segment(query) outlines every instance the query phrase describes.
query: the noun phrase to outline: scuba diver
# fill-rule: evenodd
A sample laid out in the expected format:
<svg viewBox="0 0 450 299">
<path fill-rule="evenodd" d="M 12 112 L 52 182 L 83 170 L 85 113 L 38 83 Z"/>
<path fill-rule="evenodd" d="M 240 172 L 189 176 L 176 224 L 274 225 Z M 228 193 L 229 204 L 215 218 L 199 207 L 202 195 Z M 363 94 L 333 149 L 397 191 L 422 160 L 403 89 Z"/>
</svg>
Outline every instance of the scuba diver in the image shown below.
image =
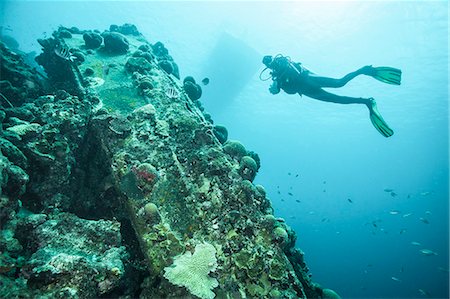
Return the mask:
<svg viewBox="0 0 450 299">
<path fill-rule="evenodd" d="M 372 67 L 371 65 L 365 66 L 338 79 L 318 76 L 301 65 L 301 63 L 292 62 L 290 58 L 279 54 L 274 57 L 270 56 L 264 56 L 262 63 L 267 67 L 260 73 L 260 79 L 264 81 L 268 80 L 272 78 L 273 82 L 269 89 L 272 94 L 278 94 L 282 88 L 286 93 L 304 95 L 321 101 L 345 104 L 364 104 L 368 107 L 372 124 L 384 137 L 389 137 L 393 135 L 393 131 L 384 120 L 378 110 L 375 99 L 371 98 L 360 98 L 344 96 L 340 96 L 326 91 L 322 88 L 337 88 L 342 87 L 358 75 L 367 75 L 387 84 L 400 85 L 401 81 L 401 70 L 390 67 Z M 271 70 L 269 78 L 262 78 L 262 74 L 268 69 Z"/>
</svg>

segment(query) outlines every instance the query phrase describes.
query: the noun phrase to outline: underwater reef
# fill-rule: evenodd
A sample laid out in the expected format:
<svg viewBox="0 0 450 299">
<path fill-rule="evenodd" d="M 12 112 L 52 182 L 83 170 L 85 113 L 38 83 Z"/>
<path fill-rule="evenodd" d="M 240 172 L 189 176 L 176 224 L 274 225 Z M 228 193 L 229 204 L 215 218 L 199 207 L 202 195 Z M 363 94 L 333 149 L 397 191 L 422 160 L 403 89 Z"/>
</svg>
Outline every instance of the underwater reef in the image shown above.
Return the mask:
<svg viewBox="0 0 450 299">
<path fill-rule="evenodd" d="M 258 155 L 236 140 L 228 140 L 227 128 L 215 124 L 200 102 L 202 90 L 193 77 L 180 78 L 178 67 L 162 42 L 149 43 L 133 24 L 113 25 L 104 32 L 61 27 L 49 38 L 38 40 L 43 50 L 35 59 L 44 71 L 33 69 L 17 54 L 1 43 L 0 112 L 0 298 L 307 298 L 340 298 L 337 294 L 312 282 L 301 249 L 295 248 L 296 234 L 281 218 L 276 218 L 263 186 L 252 184 L 261 164 Z"/>
</svg>

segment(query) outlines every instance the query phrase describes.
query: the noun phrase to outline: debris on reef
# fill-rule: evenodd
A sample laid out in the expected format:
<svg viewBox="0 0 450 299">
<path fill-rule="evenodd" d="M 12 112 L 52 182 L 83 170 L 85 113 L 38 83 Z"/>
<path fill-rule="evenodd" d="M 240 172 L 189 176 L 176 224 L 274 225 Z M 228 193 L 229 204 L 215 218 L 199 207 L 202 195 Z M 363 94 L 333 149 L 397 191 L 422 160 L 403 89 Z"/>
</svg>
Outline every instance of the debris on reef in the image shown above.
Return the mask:
<svg viewBox="0 0 450 299">
<path fill-rule="evenodd" d="M 51 38 L 39 40 L 43 51 L 36 59 L 46 72 L 47 78 L 40 77 L 5 46 L 1 45 L 2 61 L 18 61 L 6 64 L 7 71 L 0 72 L 1 86 L 10 86 L 0 104 L 0 297 L 155 298 L 319 298 L 330 292 L 311 281 L 301 250 L 295 248 L 296 234 L 282 219 L 274 217 L 271 203 L 263 187 L 252 183 L 260 167 L 260 157 L 237 140 L 229 140 L 226 127 L 213 124 L 212 118 L 200 105 L 201 88 L 191 76 L 180 82 L 178 68 L 162 42 L 149 43 L 132 24 L 120 26 L 113 25 L 105 32 L 60 27 Z M 65 59 L 54 52 L 62 47 L 75 59 Z M 27 83 L 31 88 L 21 89 L 15 78 Z"/>
</svg>

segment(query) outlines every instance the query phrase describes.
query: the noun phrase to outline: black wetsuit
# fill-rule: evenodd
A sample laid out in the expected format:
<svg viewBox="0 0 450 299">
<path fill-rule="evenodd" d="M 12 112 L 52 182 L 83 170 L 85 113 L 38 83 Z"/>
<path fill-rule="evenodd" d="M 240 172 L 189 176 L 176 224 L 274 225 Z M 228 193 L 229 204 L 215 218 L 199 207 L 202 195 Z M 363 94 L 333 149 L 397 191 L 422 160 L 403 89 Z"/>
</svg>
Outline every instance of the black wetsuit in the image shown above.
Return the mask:
<svg viewBox="0 0 450 299">
<path fill-rule="evenodd" d="M 293 63 L 289 61 L 286 57 L 279 57 L 274 59 L 273 64 L 273 71 L 272 75 L 273 81 L 271 93 L 275 94 L 279 93 L 281 88 L 282 90 L 289 94 L 295 94 L 297 93 L 302 94 L 302 83 L 304 79 L 307 75 L 309 71 L 303 68 L 300 63 Z"/>
</svg>

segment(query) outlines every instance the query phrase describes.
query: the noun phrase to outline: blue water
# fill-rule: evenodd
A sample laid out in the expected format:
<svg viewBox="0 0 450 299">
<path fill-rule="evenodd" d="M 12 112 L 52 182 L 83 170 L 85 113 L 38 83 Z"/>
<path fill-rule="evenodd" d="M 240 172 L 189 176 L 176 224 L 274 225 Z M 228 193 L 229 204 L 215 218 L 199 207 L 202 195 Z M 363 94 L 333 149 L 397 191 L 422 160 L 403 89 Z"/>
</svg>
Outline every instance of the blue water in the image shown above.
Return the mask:
<svg viewBox="0 0 450 299">
<path fill-rule="evenodd" d="M 232 139 L 238 139 L 261 156 L 262 166 L 254 183 L 264 185 L 279 217 L 285 218 L 298 234 L 298 246 L 303 250 L 314 281 L 333 289 L 345 298 L 405 298 L 428 297 L 420 293 L 419 288 L 434 298 L 449 298 L 449 223 L 448 22 L 448 5 L 446 1 L 424 2 L 375 2 L 345 1 L 323 2 L 52 2 L 4 2 L 0 5 L 2 26 L 13 31 L 4 32 L 15 36 L 24 51 L 38 50 L 37 37 L 49 36 L 58 25 L 104 30 L 111 24 L 134 23 L 150 42 L 163 41 L 179 66 L 182 76 L 192 75 L 199 80 L 206 76 L 210 78 L 210 84 L 204 88 L 202 102 L 217 124 L 226 125 Z M 371 125 L 366 108 L 358 105 L 338 105 L 281 93 L 275 96 L 268 92 L 269 83 L 258 80 L 263 55 L 287 54 L 320 75 L 339 77 L 366 64 L 395 66 L 403 70 L 402 86 L 385 85 L 368 77 L 359 77 L 335 92 L 342 95 L 376 98 L 380 112 L 396 133 L 389 140 L 381 136 Z M 424 248 L 436 251 L 437 256 L 424 256 L 418 251 Z M 396 197 L 383 189 L 394 189 Z M 394 210 L 400 211 L 397 215 L 389 214 Z M 427 225 L 420 218 L 429 220 Z M 421 246 L 411 245 L 419 241 Z"/>
</svg>

